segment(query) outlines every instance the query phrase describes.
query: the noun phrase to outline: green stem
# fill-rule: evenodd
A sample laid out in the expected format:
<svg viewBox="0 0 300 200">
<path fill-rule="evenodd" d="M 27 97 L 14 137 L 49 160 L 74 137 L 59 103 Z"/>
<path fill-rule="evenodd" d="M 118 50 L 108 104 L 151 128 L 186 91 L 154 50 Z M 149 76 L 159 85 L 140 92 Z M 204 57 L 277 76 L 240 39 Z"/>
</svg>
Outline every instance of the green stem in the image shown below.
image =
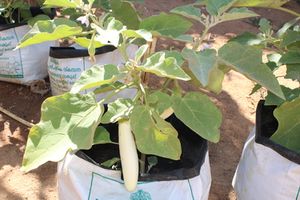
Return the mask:
<svg viewBox="0 0 300 200">
<path fill-rule="evenodd" d="M 292 10 L 282 7 L 276 7 L 275 9 L 283 11 L 295 16 L 300 17 L 300 13 L 298 13 Z"/>
<path fill-rule="evenodd" d="M 206 26 L 203 32 L 201 37 L 197 38 L 193 46 L 193 50 L 197 50 L 200 46 L 205 38 L 210 28 L 210 26 Z"/>
</svg>

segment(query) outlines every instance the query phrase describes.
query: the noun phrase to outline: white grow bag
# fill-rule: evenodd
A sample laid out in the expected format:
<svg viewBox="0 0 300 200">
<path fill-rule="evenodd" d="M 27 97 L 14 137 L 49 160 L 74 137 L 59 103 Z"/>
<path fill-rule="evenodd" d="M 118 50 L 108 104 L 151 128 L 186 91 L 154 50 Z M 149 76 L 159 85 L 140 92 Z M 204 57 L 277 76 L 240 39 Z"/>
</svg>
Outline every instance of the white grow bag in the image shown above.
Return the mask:
<svg viewBox="0 0 300 200">
<path fill-rule="evenodd" d="M 233 184 L 238 200 L 300 200 L 300 155 L 293 152 L 275 143 L 268 138 L 262 136 L 259 132 L 254 129 L 251 133 L 245 145 L 241 158 L 233 180 Z"/>
<path fill-rule="evenodd" d="M 19 49 L 14 50 L 20 41 L 23 37 L 30 29 L 28 25 L 8 25 L 4 26 L 0 26 L 0 81 L 4 81 L 9 82 L 23 84 L 30 84 L 31 81 L 43 79 L 47 76 L 47 63 L 49 51 L 49 47 L 54 45 L 56 42 L 47 42 L 40 44 L 34 45 Z"/>
<path fill-rule="evenodd" d="M 119 51 L 111 46 L 108 46 L 97 49 L 95 57 L 96 59 L 96 63 L 92 63 L 89 57 L 87 49 L 65 48 L 50 48 L 50 56 L 48 62 L 48 70 L 50 81 L 52 93 L 54 95 L 59 95 L 69 91 L 76 80 L 78 80 L 82 72 L 96 64 L 101 65 L 107 64 L 122 65 L 124 61 Z M 135 92 L 135 90 L 128 89 L 123 91 L 118 94 L 118 97 L 132 97 Z M 129 58 L 134 58 L 134 55 L 137 49 L 137 46 L 132 45 L 128 47 L 127 51 Z M 104 95 L 100 95 L 103 97 Z"/>
<path fill-rule="evenodd" d="M 66 158 L 58 164 L 58 195 L 60 200 L 154 200 L 207 200 L 211 184 L 211 176 L 208 152 L 208 146 L 207 141 L 201 138 L 187 127 L 173 115 L 167 119 L 178 131 L 182 147 L 182 152 L 181 161 L 172 161 L 162 158 L 158 158 L 158 165 L 152 168 L 148 176 L 140 178 L 136 190 L 131 193 L 126 190 L 122 179 L 121 171 L 105 169 L 98 165 L 112 157 L 118 157 L 118 147 L 115 145 L 96 145 L 87 151 L 80 151 L 75 154 L 68 153 Z M 108 130 L 113 141 L 117 142 L 117 128 L 116 124 L 103 125 Z"/>
<path fill-rule="evenodd" d="M 85 160 L 73 154 L 68 154 L 64 160 L 58 164 L 58 191 L 60 200 L 120 200 L 207 200 L 211 183 L 211 177 L 208 152 L 205 157 L 205 160 L 201 168 L 199 176 L 185 180 L 151 182 L 139 182 L 136 191 L 132 193 L 129 193 L 124 186 L 120 171 L 116 171 L 104 169 Z"/>
</svg>

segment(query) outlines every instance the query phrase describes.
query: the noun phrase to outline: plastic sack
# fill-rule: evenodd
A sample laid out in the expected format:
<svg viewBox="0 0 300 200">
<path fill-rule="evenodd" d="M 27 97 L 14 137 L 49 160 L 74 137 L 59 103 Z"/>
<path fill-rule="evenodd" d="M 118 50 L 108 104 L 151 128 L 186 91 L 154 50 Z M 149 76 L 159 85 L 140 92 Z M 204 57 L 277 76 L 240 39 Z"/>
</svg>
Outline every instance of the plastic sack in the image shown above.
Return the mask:
<svg viewBox="0 0 300 200">
<path fill-rule="evenodd" d="M 52 47 L 50 50 L 50 55 L 48 63 L 48 70 L 50 81 L 52 93 L 54 95 L 59 95 L 69 91 L 76 80 L 78 80 L 82 72 L 96 64 L 101 65 L 108 64 L 121 65 L 124 61 L 119 51 L 115 47 L 111 46 L 106 46 L 96 49 L 95 59 L 96 57 L 96 63 L 92 63 L 89 57 L 87 49 L 80 49 L 73 47 L 65 47 L 67 48 L 59 47 Z M 137 46 L 132 45 L 127 48 L 128 56 L 133 59 L 135 53 L 137 49 Z M 135 93 L 130 90 L 123 90 L 117 97 L 131 97 L 132 95 L 127 94 Z"/>
<path fill-rule="evenodd" d="M 233 181 L 233 186 L 237 196 L 238 200 L 300 200 L 300 155 L 282 146 L 275 143 L 268 138 L 272 135 L 277 128 L 276 123 L 269 117 L 261 117 L 261 115 L 267 112 L 272 115 L 274 108 L 262 108 L 262 101 L 258 107 L 256 127 L 251 133 L 246 143 L 238 166 Z M 264 109 L 263 113 L 260 113 L 262 109 Z"/>
<path fill-rule="evenodd" d="M 78 151 L 76 154 L 67 154 L 66 158 L 58 164 L 58 195 L 60 200 L 80 200 L 85 199 L 94 200 L 98 199 L 113 200 L 207 200 L 211 184 L 211 177 L 208 153 L 208 149 L 207 141 L 201 138 L 195 133 L 194 133 L 173 115 L 168 120 L 178 131 L 182 146 L 182 155 L 180 161 L 174 161 L 163 158 L 158 158 L 158 164 L 151 169 L 150 174 L 139 178 L 137 189 L 131 193 L 126 190 L 123 183 L 121 171 L 106 169 L 98 165 L 109 158 L 118 157 L 118 145 L 104 144 L 106 145 L 95 145 L 89 150 Z M 116 142 L 118 129 L 116 124 L 103 125 L 110 133 L 112 141 Z"/>
<path fill-rule="evenodd" d="M 34 45 L 19 49 L 14 50 L 20 41 L 23 37 L 30 29 L 28 25 L 20 25 L 15 24 L 11 25 L 1 25 L 0 28 L 0 81 L 5 81 L 14 83 L 25 84 L 30 84 L 31 81 L 43 79 L 47 76 L 47 63 L 49 51 L 49 47 L 55 45 L 55 42 L 47 42 L 40 44 Z"/>
</svg>

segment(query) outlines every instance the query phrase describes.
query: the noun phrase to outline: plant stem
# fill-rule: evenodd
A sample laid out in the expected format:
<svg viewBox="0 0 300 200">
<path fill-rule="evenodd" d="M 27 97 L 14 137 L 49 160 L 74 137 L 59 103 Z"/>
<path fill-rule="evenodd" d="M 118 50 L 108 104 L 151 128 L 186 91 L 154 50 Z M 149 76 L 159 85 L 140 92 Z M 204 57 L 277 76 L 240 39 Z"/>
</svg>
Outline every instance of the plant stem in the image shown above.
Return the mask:
<svg viewBox="0 0 300 200">
<path fill-rule="evenodd" d="M 146 169 L 146 155 L 142 153 L 141 154 L 140 169 L 140 173 L 142 177 L 145 173 Z"/>
<path fill-rule="evenodd" d="M 292 10 L 282 7 L 276 7 L 275 9 L 283 11 L 295 16 L 300 17 L 300 13 L 298 13 Z"/>
<path fill-rule="evenodd" d="M 196 40 L 193 46 L 193 50 L 197 50 L 200 46 L 205 38 L 210 28 L 210 26 L 206 26 L 203 32 L 201 37 L 196 39 Z"/>
</svg>

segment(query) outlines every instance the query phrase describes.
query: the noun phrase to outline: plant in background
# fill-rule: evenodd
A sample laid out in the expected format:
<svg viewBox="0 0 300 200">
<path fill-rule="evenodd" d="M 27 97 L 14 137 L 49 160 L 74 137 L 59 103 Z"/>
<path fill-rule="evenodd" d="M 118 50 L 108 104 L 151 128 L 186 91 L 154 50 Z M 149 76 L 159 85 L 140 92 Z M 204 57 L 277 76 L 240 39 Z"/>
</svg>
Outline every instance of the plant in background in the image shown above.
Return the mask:
<svg viewBox="0 0 300 200">
<path fill-rule="evenodd" d="M 299 125 L 300 115 L 300 47 L 299 49 L 300 33 L 299 24 L 300 16 L 283 25 L 283 27 L 277 31 L 273 30 L 270 22 L 265 19 L 260 19 L 260 31 L 262 32 L 257 35 L 250 33 L 244 33 L 231 40 L 244 44 L 251 45 L 263 49 L 267 49 L 271 51 L 267 56 L 267 65 L 279 79 L 289 79 L 294 82 L 288 87 L 282 83 L 281 87 L 286 100 L 279 98 L 273 93 L 269 91 L 265 99 L 265 105 L 274 105 L 278 107 L 274 111 L 274 115 L 279 123 L 278 129 L 271 138 L 272 140 L 296 152 L 300 153 L 300 133 L 299 135 L 300 127 Z M 276 73 L 278 69 L 282 71 L 285 66 L 287 71 L 284 75 Z M 256 85 L 252 93 L 253 93 L 260 89 L 261 85 Z"/>
<path fill-rule="evenodd" d="M 0 4 L 0 16 L 4 18 L 6 23 L 8 24 L 15 23 L 27 22 L 28 20 L 32 18 L 32 14 L 30 10 L 31 5 L 32 6 L 40 6 L 44 3 L 43 2 L 42 0 L 34 1 L 14 0 L 3 0 Z M 44 17 L 47 15 L 42 15 L 37 19 L 51 19 Z"/>
<path fill-rule="evenodd" d="M 182 89 L 180 82 L 184 81 L 217 93 L 221 91 L 224 75 L 231 70 L 238 71 L 266 88 L 279 98 L 286 99 L 277 81 L 268 65 L 262 62 L 262 51 L 255 47 L 244 45 L 234 41 L 226 44 L 218 50 L 212 49 L 198 50 L 202 44 L 207 34 L 211 28 L 222 22 L 256 16 L 258 15 L 244 7 L 232 8 L 234 6 L 253 6 L 252 1 L 234 1 L 226 0 L 200 1 L 173 9 L 170 13 L 163 13 L 143 19 L 138 16 L 131 2 L 117 0 L 101 1 L 102 15 L 98 18 L 94 0 L 89 0 L 87 4 L 82 1 L 57 0 L 45 0 L 45 6 L 63 7 L 66 12 L 71 10 L 79 15 L 71 19 L 59 18 L 52 20 L 37 21 L 33 27 L 21 41 L 19 48 L 37 43 L 64 38 L 72 39 L 78 44 L 88 49 L 92 58 L 94 57 L 95 49 L 107 45 L 113 45 L 120 51 L 125 61 L 123 66 L 117 66 L 110 64 L 101 66 L 96 65 L 83 72 L 80 78 L 74 84 L 70 92 L 46 99 L 42 106 L 42 112 L 41 121 L 30 130 L 23 162 L 23 170 L 29 171 L 49 161 L 61 161 L 67 153 L 81 149 L 88 149 L 95 144 L 110 143 L 109 134 L 105 128 L 98 124 L 119 123 L 119 140 L 121 161 L 125 180 L 125 185 L 130 192 L 135 188 L 139 171 L 142 176 L 146 171 L 145 166 L 146 155 L 153 155 L 174 160 L 179 160 L 181 155 L 181 146 L 177 131 L 170 123 L 165 120 L 172 113 L 188 127 L 202 137 L 212 142 L 218 142 L 220 137 L 219 128 L 221 124 L 221 113 L 207 95 L 200 92 L 187 92 Z M 185 48 L 181 51 L 155 51 L 155 43 L 160 36 L 192 43 L 193 49 Z M 135 98 L 120 98 L 108 104 L 108 110 L 104 112 L 104 104 L 120 92 L 129 88 L 136 88 Z M 200 37 L 194 38 L 184 34 L 192 27 L 192 22 L 201 23 L 205 28 Z M 159 89 L 151 87 L 151 82 L 145 81 L 150 73 L 161 78 L 164 82 Z M 133 59 L 128 58 L 126 48 L 132 44 L 140 45 Z M 96 95 L 105 92 L 111 92 L 104 98 L 96 102 Z M 87 29 L 80 25 L 74 19 L 80 19 Z M 140 168 L 137 150 L 141 153 L 141 163 Z M 199 6 L 204 3 L 206 7 L 206 13 Z M 91 91 L 86 94 L 81 93 L 85 90 Z"/>
</svg>

